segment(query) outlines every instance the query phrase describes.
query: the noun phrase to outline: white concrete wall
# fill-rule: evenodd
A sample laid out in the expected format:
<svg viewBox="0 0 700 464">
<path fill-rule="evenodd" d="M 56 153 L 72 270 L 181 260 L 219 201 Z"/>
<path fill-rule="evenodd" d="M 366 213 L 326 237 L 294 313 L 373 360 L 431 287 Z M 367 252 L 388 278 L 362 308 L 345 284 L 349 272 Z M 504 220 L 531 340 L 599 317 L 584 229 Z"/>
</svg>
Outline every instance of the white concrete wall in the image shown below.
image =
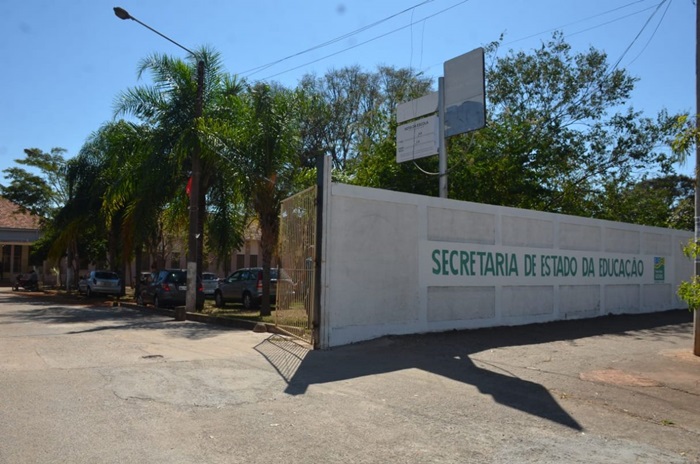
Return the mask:
<svg viewBox="0 0 700 464">
<path fill-rule="evenodd" d="M 503 325 L 513 325 L 616 314 L 661 311 L 685 307 L 676 294 L 678 284 L 692 275 L 692 262 L 682 254 L 681 248 L 694 234 L 687 232 L 435 198 L 332 183 L 326 196 L 323 240 L 321 347 L 331 347 L 391 334 L 402 334 Z"/>
</svg>

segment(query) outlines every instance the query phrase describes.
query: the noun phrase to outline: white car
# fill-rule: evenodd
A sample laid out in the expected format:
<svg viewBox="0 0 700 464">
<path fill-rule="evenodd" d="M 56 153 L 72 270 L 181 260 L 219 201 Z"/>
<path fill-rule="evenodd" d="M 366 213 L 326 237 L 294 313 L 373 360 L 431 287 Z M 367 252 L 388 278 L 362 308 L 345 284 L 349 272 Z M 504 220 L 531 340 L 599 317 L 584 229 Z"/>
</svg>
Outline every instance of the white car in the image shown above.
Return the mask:
<svg viewBox="0 0 700 464">
<path fill-rule="evenodd" d="M 117 273 L 110 271 L 95 270 L 90 272 L 91 273 L 80 279 L 78 286 L 79 293 L 85 294 L 89 297 L 96 294 L 107 295 L 121 295 L 122 291 L 121 285 L 121 281 Z"/>
</svg>

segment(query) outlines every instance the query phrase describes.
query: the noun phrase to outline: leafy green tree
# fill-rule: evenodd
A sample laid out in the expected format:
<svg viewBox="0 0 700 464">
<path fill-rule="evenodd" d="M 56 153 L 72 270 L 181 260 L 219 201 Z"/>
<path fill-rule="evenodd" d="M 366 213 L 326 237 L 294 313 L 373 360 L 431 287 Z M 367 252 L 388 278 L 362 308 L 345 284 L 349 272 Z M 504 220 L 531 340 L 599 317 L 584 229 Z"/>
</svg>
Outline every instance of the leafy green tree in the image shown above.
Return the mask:
<svg viewBox="0 0 700 464">
<path fill-rule="evenodd" d="M 299 94 L 280 86 L 257 83 L 243 97 L 243 105 L 236 121 L 238 128 L 235 138 L 236 153 L 232 156 L 237 156 L 246 179 L 246 193 L 259 224 L 261 232 L 261 245 L 263 272 L 263 291 L 260 311 L 263 316 L 270 315 L 270 268 L 276 248 L 279 231 L 279 217 L 281 201 L 294 191 L 294 182 L 299 172 L 300 124 L 297 111 L 299 100 Z"/>
<path fill-rule="evenodd" d="M 451 153 L 452 166 L 459 162 L 465 168 L 456 167 L 450 181 L 453 198 L 556 212 L 592 216 L 605 214 L 596 208 L 605 192 L 605 185 L 613 183 L 626 190 L 651 171 L 665 175 L 679 158 L 660 147 L 668 147 L 674 134 L 677 118 L 663 111 L 654 118 L 648 118 L 626 106 L 636 79 L 623 70 L 609 67 L 605 53 L 592 49 L 575 55 L 559 33 L 532 53 L 510 51 L 507 55 L 494 59 L 486 74 L 489 119 L 487 128 L 455 141 L 456 153 Z M 492 56 L 497 52 L 497 43 L 487 49 Z"/>
<path fill-rule="evenodd" d="M 694 180 L 688 176 L 678 175 L 669 175 L 662 177 L 644 179 L 623 189 L 620 185 L 610 182 L 605 185 L 605 193 L 601 198 L 599 218 L 660 227 L 667 227 L 685 230 L 693 230 L 694 226 Z"/>
<path fill-rule="evenodd" d="M 139 181 L 133 181 L 134 194 L 143 195 L 153 194 L 147 202 L 135 203 L 132 207 L 143 207 L 132 219 L 143 218 L 149 215 L 153 218 L 162 217 L 166 228 L 171 232 L 180 231 L 180 237 L 185 237 L 184 229 L 188 215 L 185 187 L 191 174 L 191 155 L 196 150 L 200 153 L 201 169 L 199 207 L 198 260 L 202 257 L 206 238 L 204 234 L 208 211 L 224 212 L 238 211 L 230 209 L 223 203 L 232 200 L 219 190 L 213 195 L 207 196 L 213 186 L 222 186 L 220 176 L 227 176 L 231 169 L 220 153 L 222 138 L 216 135 L 224 126 L 222 116 L 229 113 L 228 106 L 235 106 L 236 95 L 244 89 L 242 83 L 224 73 L 219 53 L 203 47 L 197 54 L 205 64 L 202 117 L 195 117 L 195 104 L 197 97 L 197 60 L 191 58 L 186 62 L 163 55 L 153 55 L 140 62 L 139 75 L 149 71 L 154 83 L 150 86 L 136 87 L 121 94 L 118 100 L 116 114 L 129 114 L 135 116 L 148 128 L 150 135 L 140 149 L 139 166 L 134 173 L 141 176 Z M 219 222 L 207 228 L 208 232 L 219 231 L 218 237 L 211 242 L 213 249 L 221 251 L 235 245 L 241 239 L 225 240 L 220 216 L 216 216 Z M 241 220 L 230 223 L 229 233 L 241 237 L 241 230 L 231 230 L 240 226 Z M 211 201 L 219 202 L 212 206 Z"/>
<path fill-rule="evenodd" d="M 98 160 L 80 154 L 68 162 L 66 169 L 67 190 L 68 194 L 65 203 L 52 220 L 53 227 L 57 232 L 48 255 L 49 260 L 56 262 L 63 256 L 67 257 L 68 274 L 66 280 L 66 286 L 69 290 L 77 284 L 77 277 L 80 267 L 80 261 L 79 240 L 91 235 L 104 224 L 98 210 L 101 199 L 101 184 L 99 180 L 101 172 L 101 166 Z M 104 247 L 98 246 L 98 251 L 105 251 Z"/>
<path fill-rule="evenodd" d="M 391 121 L 397 102 L 421 96 L 428 91 L 432 80 L 420 76 L 408 69 L 383 66 L 376 72 L 363 71 L 358 65 L 327 72 L 323 77 L 307 75 L 302 78 L 298 87 L 309 103 L 305 108 L 302 129 L 303 151 L 308 154 L 307 159 L 323 154 L 331 155 L 334 168 L 352 174 L 359 155 L 368 151 L 373 144 L 379 143 L 391 135 Z"/>
<path fill-rule="evenodd" d="M 10 181 L 8 185 L 0 185 L 0 195 L 16 204 L 22 209 L 45 219 L 50 219 L 55 212 L 65 203 L 67 197 L 65 148 L 52 148 L 50 153 L 46 153 L 37 148 L 24 149 L 25 158 L 13 160 L 16 164 L 30 168 L 14 167 L 3 170 L 6 179 Z"/>
<path fill-rule="evenodd" d="M 512 51 L 498 57 L 499 42 L 487 46 L 486 73 L 487 126 L 479 131 L 450 138 L 448 142 L 448 173 L 450 198 L 553 212 L 596 217 L 609 217 L 617 214 L 619 210 L 604 210 L 615 205 L 612 195 L 641 195 L 643 190 L 634 186 L 647 179 L 674 175 L 673 164 L 687 156 L 687 143 L 671 146 L 674 138 L 684 125 L 683 115 L 670 115 L 665 111 L 648 118 L 628 105 L 636 79 L 623 70 L 608 64 L 606 54 L 593 48 L 580 53 L 573 52 L 561 33 L 555 33 L 551 40 L 531 52 Z M 437 161 L 435 157 L 397 166 L 394 155 L 395 123 L 385 139 L 365 147 L 359 157 L 355 180 L 359 184 L 431 195 L 437 191 Z M 649 221 L 653 219 L 637 213 L 634 220 Z M 679 205 L 666 202 L 671 208 Z"/>
</svg>

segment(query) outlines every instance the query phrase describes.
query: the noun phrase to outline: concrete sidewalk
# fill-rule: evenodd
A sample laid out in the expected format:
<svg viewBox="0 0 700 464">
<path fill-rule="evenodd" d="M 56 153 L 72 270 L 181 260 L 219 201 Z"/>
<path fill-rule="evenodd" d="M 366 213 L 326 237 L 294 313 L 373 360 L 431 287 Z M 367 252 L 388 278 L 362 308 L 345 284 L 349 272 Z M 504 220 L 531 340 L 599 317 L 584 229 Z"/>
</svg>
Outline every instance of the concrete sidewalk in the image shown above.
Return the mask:
<svg viewBox="0 0 700 464">
<path fill-rule="evenodd" d="M 58 462 L 269 463 L 285 462 L 338 463 L 465 463 L 562 462 L 571 463 L 700 463 L 700 358 L 692 357 L 692 315 L 685 311 L 562 322 L 539 325 L 386 338 L 327 351 L 310 351 L 291 340 L 279 336 L 219 327 L 118 307 L 63 305 L 0 291 L 0 463 Z"/>
</svg>

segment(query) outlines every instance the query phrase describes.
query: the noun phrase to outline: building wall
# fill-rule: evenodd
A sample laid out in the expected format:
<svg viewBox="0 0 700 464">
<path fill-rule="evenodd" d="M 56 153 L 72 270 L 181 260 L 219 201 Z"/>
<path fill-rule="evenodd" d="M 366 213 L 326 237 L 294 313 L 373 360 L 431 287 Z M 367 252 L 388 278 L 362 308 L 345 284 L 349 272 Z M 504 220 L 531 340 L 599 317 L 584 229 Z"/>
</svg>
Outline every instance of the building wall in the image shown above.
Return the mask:
<svg viewBox="0 0 700 464">
<path fill-rule="evenodd" d="M 543 322 L 562 319 L 590 318 L 610 314 L 662 311 L 686 306 L 675 294 L 678 284 L 692 275 L 692 262 L 682 254 L 681 248 L 694 234 L 687 232 L 435 198 L 332 183 L 325 201 L 321 346 L 330 347 L 392 334 L 402 334 Z"/>
</svg>

